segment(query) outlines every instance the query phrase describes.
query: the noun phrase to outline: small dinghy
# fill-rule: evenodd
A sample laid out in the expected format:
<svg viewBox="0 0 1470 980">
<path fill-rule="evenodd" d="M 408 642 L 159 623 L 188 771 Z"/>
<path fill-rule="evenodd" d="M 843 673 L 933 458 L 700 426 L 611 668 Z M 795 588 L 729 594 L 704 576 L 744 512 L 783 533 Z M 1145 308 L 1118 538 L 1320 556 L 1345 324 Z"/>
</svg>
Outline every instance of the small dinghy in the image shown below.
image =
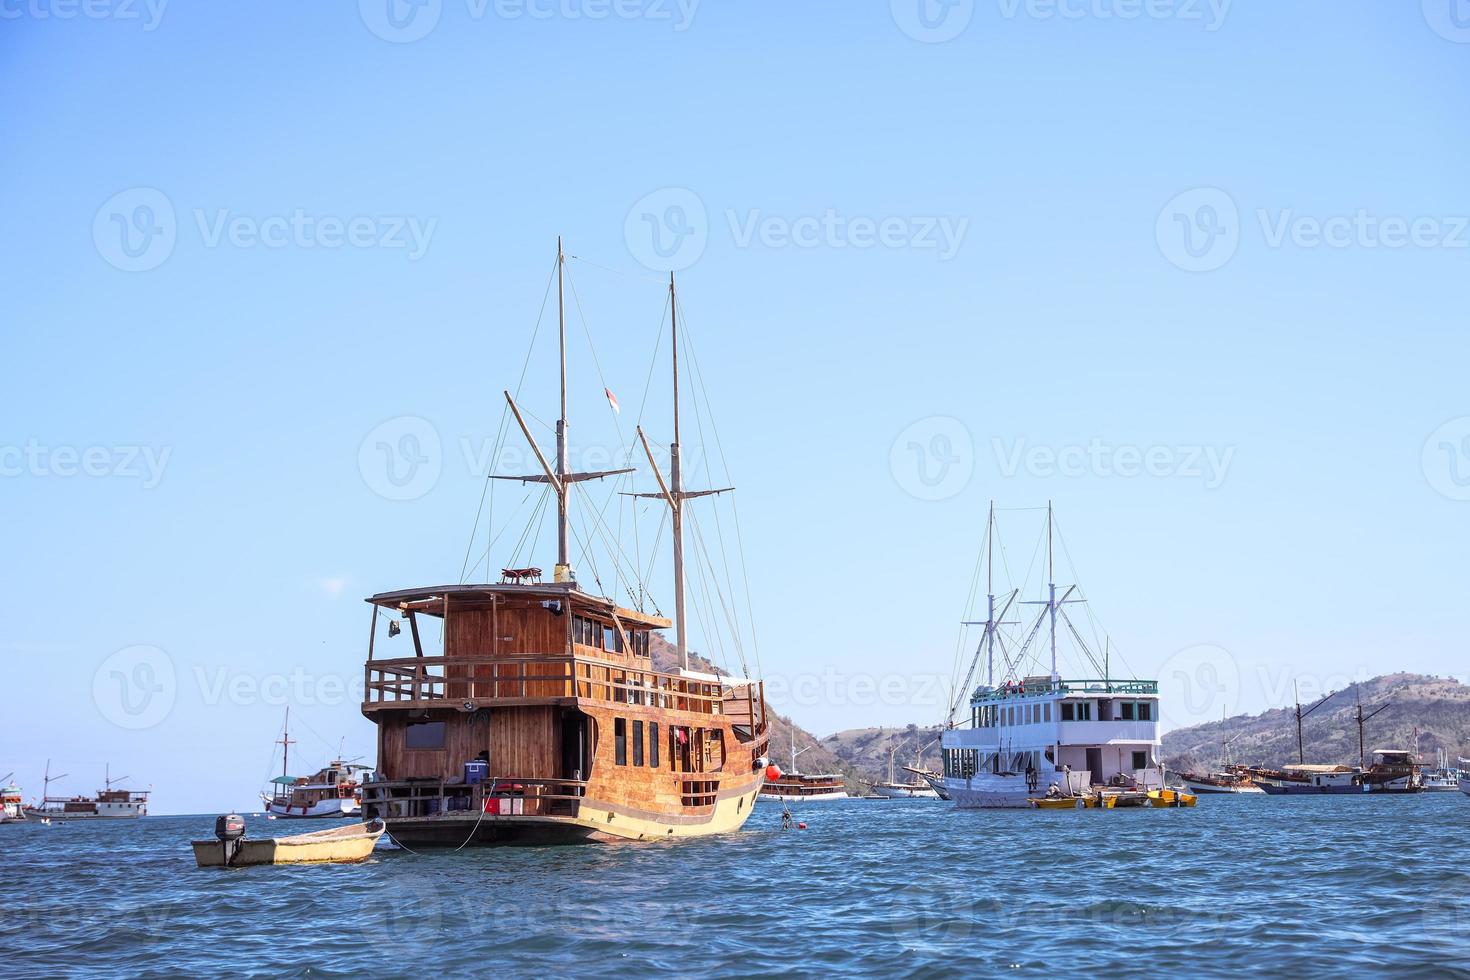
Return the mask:
<svg viewBox="0 0 1470 980">
<path fill-rule="evenodd" d="M 252 840 L 246 838 L 243 818 L 233 814 L 217 818 L 215 839 L 191 842 L 198 867 L 228 867 L 312 863 L 340 863 L 362 861 L 369 857 L 385 828 L 383 821 L 377 820 L 293 836 Z"/>
<path fill-rule="evenodd" d="M 1059 796 L 1053 797 L 1049 796 L 1038 798 L 1028 798 L 1028 802 L 1034 809 L 1055 810 L 1067 810 L 1078 809 L 1080 802 L 1077 797 Z"/>
</svg>

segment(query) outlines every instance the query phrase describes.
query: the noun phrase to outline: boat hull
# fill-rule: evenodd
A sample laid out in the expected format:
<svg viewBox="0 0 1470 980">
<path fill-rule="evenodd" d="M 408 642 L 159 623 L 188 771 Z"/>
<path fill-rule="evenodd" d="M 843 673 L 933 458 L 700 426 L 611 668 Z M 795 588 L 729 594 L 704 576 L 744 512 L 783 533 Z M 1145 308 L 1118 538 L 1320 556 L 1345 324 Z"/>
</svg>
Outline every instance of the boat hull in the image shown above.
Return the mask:
<svg viewBox="0 0 1470 980">
<path fill-rule="evenodd" d="M 54 821 L 134 819 L 147 815 L 139 810 L 130 810 L 126 812 L 87 812 L 83 811 L 67 812 L 59 809 L 51 810 L 29 807 L 24 810 L 25 819 L 32 819 L 49 818 Z"/>
<path fill-rule="evenodd" d="M 1307 784 L 1284 783 L 1258 779 L 1257 783 L 1267 795 L 1300 795 L 1309 796 L 1332 795 L 1362 795 L 1368 792 L 1369 788 L 1362 785 L 1333 785 L 1316 786 Z"/>
<path fill-rule="evenodd" d="M 880 798 L 889 799 L 938 799 L 939 795 L 934 789 L 926 784 L 922 785 L 880 785 L 872 786 L 873 795 Z"/>
<path fill-rule="evenodd" d="M 357 817 L 361 817 L 361 806 L 356 800 L 345 798 L 337 798 L 324 800 L 308 805 L 294 805 L 282 804 L 263 798 L 266 812 L 278 818 L 289 819 L 307 819 Z"/>
<path fill-rule="evenodd" d="M 752 812 L 762 784 L 758 778 L 738 790 L 722 791 L 714 805 L 701 812 L 667 814 L 586 798 L 580 800 L 576 816 L 529 814 L 477 814 L 472 811 L 453 811 L 418 817 L 387 817 L 387 832 L 392 840 L 408 847 L 515 846 L 554 844 L 576 844 L 663 840 L 716 835 L 740 830 Z"/>
<path fill-rule="evenodd" d="M 818 802 L 849 799 L 848 794 L 843 790 L 812 794 L 804 794 L 773 792 L 764 789 L 758 796 L 758 801 L 801 802 Z"/>
<path fill-rule="evenodd" d="M 198 867 L 240 867 L 283 864 L 346 863 L 361 861 L 369 857 L 384 831 L 382 823 L 378 821 L 370 824 L 281 838 L 243 839 L 232 855 L 227 845 L 217 840 L 191 842 Z"/>
<path fill-rule="evenodd" d="M 1190 793 L 1197 794 L 1218 794 L 1251 795 L 1257 796 L 1266 795 L 1266 790 L 1255 784 L 1233 785 L 1224 785 L 1199 782 L 1185 778 L 1184 782 Z"/>
<path fill-rule="evenodd" d="M 1023 774 L 1014 775 L 984 773 L 968 778 L 949 777 L 943 781 L 946 791 L 957 807 L 967 809 L 1024 809 L 1030 807 L 1029 799 L 1045 796 L 1051 786 L 1055 785 L 1064 796 L 1076 797 L 1084 794 L 1080 778 L 1078 786 L 1068 787 L 1062 783 L 1062 774 L 1051 774 L 1051 779 L 1042 779 L 1030 785 Z"/>
</svg>

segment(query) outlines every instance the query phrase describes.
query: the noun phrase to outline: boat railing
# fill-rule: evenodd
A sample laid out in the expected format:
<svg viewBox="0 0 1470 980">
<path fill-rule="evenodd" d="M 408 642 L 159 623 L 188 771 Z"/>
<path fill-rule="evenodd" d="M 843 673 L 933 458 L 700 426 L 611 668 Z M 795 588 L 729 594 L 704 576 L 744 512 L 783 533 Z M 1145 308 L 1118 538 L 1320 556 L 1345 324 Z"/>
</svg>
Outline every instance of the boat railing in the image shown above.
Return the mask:
<svg viewBox="0 0 1470 980">
<path fill-rule="evenodd" d="M 451 817 L 467 814 L 477 818 L 481 815 L 576 816 L 588 784 L 585 780 L 533 777 L 499 776 L 474 784 L 457 779 L 417 778 L 369 782 L 363 785 L 364 815 L 394 818 Z"/>
<path fill-rule="evenodd" d="M 999 701 L 1018 698 L 1047 696 L 1059 693 L 1076 693 L 1106 695 L 1146 695 L 1158 693 L 1158 682 L 1154 680 L 1122 679 L 1103 679 L 1069 679 L 1020 682 L 1015 682 L 999 687 L 982 686 L 976 689 L 971 698 L 972 703 Z"/>
<path fill-rule="evenodd" d="M 733 708 L 744 716 L 752 715 L 748 694 L 728 685 L 568 656 L 526 654 L 516 656 L 433 658 L 413 657 L 365 663 L 365 710 L 387 706 L 410 708 L 426 707 L 446 701 L 456 704 L 515 701 L 531 702 L 578 698 L 622 705 L 641 705 L 705 714 L 725 714 Z"/>
</svg>

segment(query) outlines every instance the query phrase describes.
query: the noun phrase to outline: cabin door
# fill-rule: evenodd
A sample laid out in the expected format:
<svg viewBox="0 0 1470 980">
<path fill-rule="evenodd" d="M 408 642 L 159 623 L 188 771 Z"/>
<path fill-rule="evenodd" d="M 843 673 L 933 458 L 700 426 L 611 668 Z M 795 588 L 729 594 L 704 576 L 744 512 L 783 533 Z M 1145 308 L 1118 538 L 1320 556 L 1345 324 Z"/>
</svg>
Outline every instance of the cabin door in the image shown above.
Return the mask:
<svg viewBox="0 0 1470 980">
<path fill-rule="evenodd" d="M 589 778 L 590 767 L 588 761 L 591 756 L 588 737 L 589 723 L 587 716 L 577 711 L 567 711 L 562 714 L 560 724 L 560 777 L 564 779 L 585 780 Z"/>
<path fill-rule="evenodd" d="M 1095 784 L 1101 784 L 1105 782 L 1102 770 L 1103 766 L 1101 747 L 1088 747 L 1086 751 L 1086 762 L 1091 774 L 1091 781 Z"/>
</svg>

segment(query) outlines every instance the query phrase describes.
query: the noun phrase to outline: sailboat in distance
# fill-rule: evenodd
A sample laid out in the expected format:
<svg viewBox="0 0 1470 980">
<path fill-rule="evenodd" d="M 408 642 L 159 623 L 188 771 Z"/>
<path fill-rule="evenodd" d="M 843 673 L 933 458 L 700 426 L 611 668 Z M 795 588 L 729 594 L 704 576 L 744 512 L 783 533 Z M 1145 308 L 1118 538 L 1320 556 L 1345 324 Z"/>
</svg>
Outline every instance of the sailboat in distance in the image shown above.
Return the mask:
<svg viewBox="0 0 1470 980">
<path fill-rule="evenodd" d="M 751 812 L 767 770 L 768 725 L 761 681 L 691 669 L 685 614 L 684 522 L 689 501 L 724 490 L 686 490 L 679 443 L 679 308 L 672 274 L 669 283 L 669 323 L 674 376 L 672 440 L 667 479 L 657 465 L 651 443 L 640 426 L 636 436 L 653 469 L 657 493 L 629 495 L 663 502 L 670 520 L 675 620 L 639 607 L 646 590 L 629 586 L 629 604 L 584 588 L 571 562 L 569 510 L 572 487 L 632 472 L 626 468 L 574 473 L 568 459 L 568 370 L 564 284 L 566 257 L 559 239 L 556 260 L 560 404 L 553 456 L 547 459 L 526 421 L 527 412 L 507 390 L 505 404 L 541 471 L 508 479 L 539 486 L 556 507 L 556 559 L 549 583 L 535 564 L 502 568 L 501 581 L 403 589 L 373 595 L 363 712 L 378 728 L 378 771 L 363 787 L 364 816 L 383 818 L 392 837 L 409 847 L 662 840 L 727 832 L 740 828 Z M 653 633 L 673 626 L 677 661 L 672 670 L 655 667 Z M 409 653 L 384 659 L 377 647 L 385 618 L 388 640 L 403 633 L 412 641 Z M 435 650 L 425 622 L 437 621 L 442 642 Z"/>
</svg>

